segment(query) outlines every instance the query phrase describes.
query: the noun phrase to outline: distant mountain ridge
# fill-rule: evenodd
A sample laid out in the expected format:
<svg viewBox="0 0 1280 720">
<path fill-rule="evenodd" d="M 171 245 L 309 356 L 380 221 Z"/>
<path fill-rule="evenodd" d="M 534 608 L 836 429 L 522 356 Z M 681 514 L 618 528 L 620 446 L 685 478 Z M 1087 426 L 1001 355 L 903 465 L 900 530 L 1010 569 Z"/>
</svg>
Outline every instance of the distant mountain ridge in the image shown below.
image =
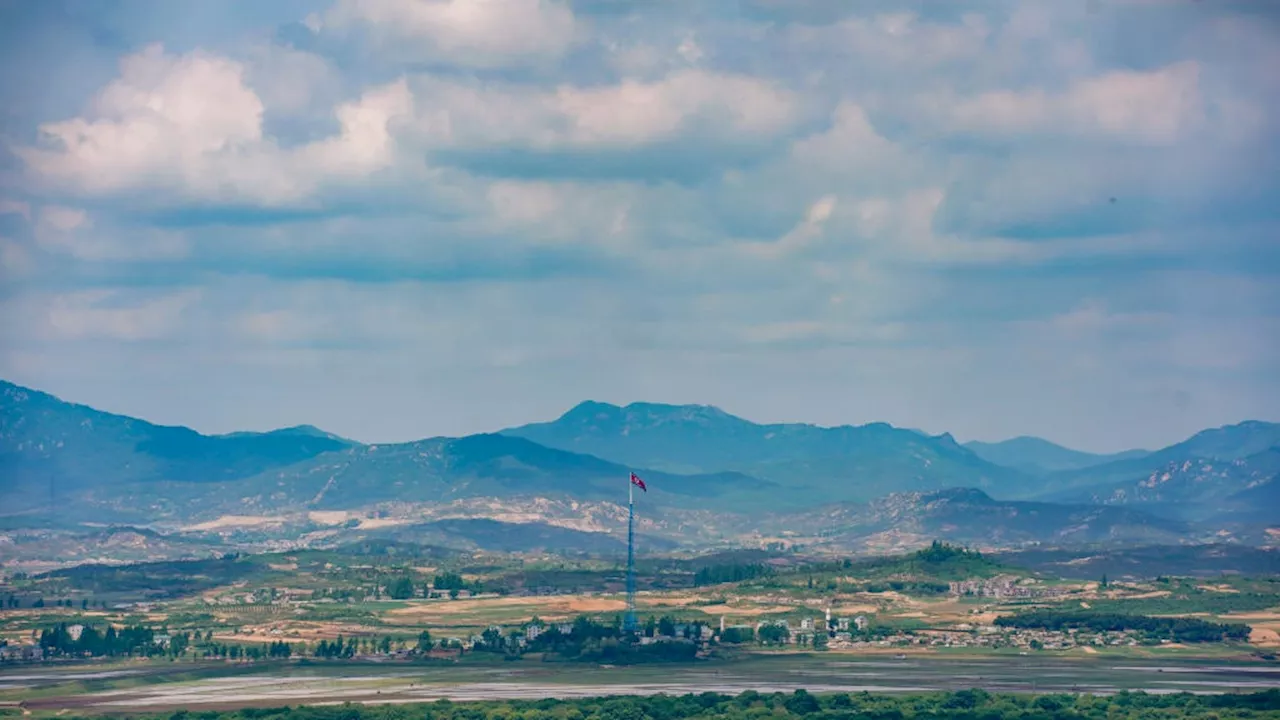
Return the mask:
<svg viewBox="0 0 1280 720">
<path fill-rule="evenodd" d="M 715 502 L 738 510 L 769 505 L 770 483 L 735 472 L 677 474 L 620 465 L 591 456 L 545 447 L 524 438 L 490 434 L 383 445 L 361 445 L 306 425 L 263 433 L 204 435 L 188 428 L 160 426 L 62 401 L 53 396 L 7 383 L 0 385 L 0 465 L 7 481 L 0 485 L 0 505 L 13 512 L 47 508 L 55 501 L 61 512 L 88 518 L 103 514 L 119 522 L 216 517 L 220 514 L 270 515 L 283 511 L 343 509 L 392 502 L 444 503 L 474 497 L 544 497 L 618 501 L 625 497 L 630 470 L 640 470 L 650 481 L 649 502 L 664 504 Z"/>
<path fill-rule="evenodd" d="M 1175 542 L 1193 532 L 1189 524 L 1125 508 L 1090 505 L 995 500 L 982 491 L 970 488 L 952 488 L 926 493 L 894 493 L 866 504 L 846 503 L 819 508 L 800 514 L 775 517 L 770 524 L 775 529 L 821 527 L 821 543 L 842 547 L 890 546 L 916 539 L 934 538 L 963 543 L 993 546 L 1111 542 Z"/>
<path fill-rule="evenodd" d="M 594 455 L 618 462 L 679 472 L 706 472 L 728 469 L 775 482 L 783 486 L 827 500 L 866 500 L 892 491 L 929 490 L 958 485 L 970 486 L 1007 496 L 1022 495 L 1032 491 L 1023 472 L 990 463 L 957 443 L 949 434 L 931 436 L 881 423 L 827 428 L 804 424 L 757 424 L 710 406 L 638 403 L 622 406 L 590 401 L 581 403 L 553 421 L 502 430 L 502 434 L 523 437 L 543 445 Z"/>
<path fill-rule="evenodd" d="M 859 532 L 891 532 L 913 528 L 958 540 L 969 537 L 995 542 L 1029 542 L 1037 536 L 1079 542 L 1110 538 L 1175 542 L 1178 532 L 1199 533 L 1186 520 L 1254 538 L 1280 525 L 1280 424 L 1253 421 L 1204 431 L 1175 445 L 1138 457 L 1124 456 L 1087 467 L 1031 472 L 994 463 L 945 434 L 932 435 L 879 423 L 828 428 L 802 424 L 757 424 L 710 406 L 582 403 L 555 420 L 493 433 L 382 445 L 363 445 L 306 425 L 270 431 L 204 435 L 185 427 L 163 426 L 62 401 L 54 396 L 0 381 L 0 510 L 10 527 L 25 527 L 23 517 L 58 528 L 84 522 L 188 527 L 224 516 L 249 517 L 306 529 L 313 511 L 344 511 L 351 519 L 398 512 L 400 518 L 460 502 L 475 507 L 472 518 L 520 516 L 519 523 L 552 521 L 546 513 L 523 511 L 554 501 L 557 525 L 612 528 L 618 517 L 597 523 L 602 513 L 624 512 L 628 473 L 635 470 L 650 483 L 643 500 L 662 535 L 719 542 L 755 528 L 756 519 L 793 514 L 806 532 L 839 518 L 801 512 L 853 502 Z M 977 448 L 983 453 L 1002 452 L 1004 462 L 1075 464 L 1099 458 L 1024 437 Z M 874 518 L 894 518 L 900 527 L 870 531 Z M 897 516 L 887 509 L 894 503 L 921 507 Z M 597 539 L 545 535 L 550 543 Z M 947 508 L 964 508 L 969 521 Z"/>
<path fill-rule="evenodd" d="M 50 486 L 61 492 L 99 488 L 114 483 L 170 481 L 215 483 L 246 478 L 270 469 L 353 446 L 352 442 L 309 428 L 290 428 L 264 433 L 236 433 L 220 436 L 207 436 L 185 427 L 163 426 L 66 402 L 48 394 L 0 381 L 0 463 L 7 480 L 2 490 L 11 496 L 39 503 L 47 501 Z"/>
<path fill-rule="evenodd" d="M 1082 469 L 1115 461 L 1140 458 L 1150 454 L 1147 450 L 1131 450 L 1110 454 L 1094 454 L 1071 449 L 1037 437 L 1021 436 L 998 442 L 970 441 L 962 445 L 987 461 L 1033 474 L 1042 474 L 1055 471 Z"/>
<path fill-rule="evenodd" d="M 1172 516 L 1200 519 L 1216 518 L 1228 521 L 1233 514 L 1241 519 L 1248 517 L 1280 523 L 1280 445 L 1243 458 L 1218 460 L 1193 457 L 1169 460 L 1139 478 L 1101 485 L 1095 485 L 1059 495 L 1062 499 L 1142 508 Z M 1248 450 L 1248 444 L 1236 446 Z"/>
<path fill-rule="evenodd" d="M 1110 487 L 1120 487 L 1149 480 L 1153 473 L 1163 473 L 1188 463 L 1194 466 L 1212 466 L 1241 461 L 1248 466 L 1251 458 L 1261 459 L 1272 449 L 1280 446 L 1280 423 L 1247 421 L 1242 423 L 1201 431 L 1186 440 L 1137 458 L 1121 459 L 1085 468 L 1051 473 L 1043 477 L 1045 485 L 1042 495 L 1045 499 L 1060 500 L 1082 499 L 1094 496 Z M 1183 494 L 1179 501 L 1200 502 L 1210 499 L 1210 495 Z M 1264 461 L 1262 470 L 1267 473 L 1270 465 Z M 1209 485 L 1201 483 L 1194 486 L 1205 490 Z M 1165 495 L 1164 501 L 1174 500 L 1173 495 Z"/>
</svg>

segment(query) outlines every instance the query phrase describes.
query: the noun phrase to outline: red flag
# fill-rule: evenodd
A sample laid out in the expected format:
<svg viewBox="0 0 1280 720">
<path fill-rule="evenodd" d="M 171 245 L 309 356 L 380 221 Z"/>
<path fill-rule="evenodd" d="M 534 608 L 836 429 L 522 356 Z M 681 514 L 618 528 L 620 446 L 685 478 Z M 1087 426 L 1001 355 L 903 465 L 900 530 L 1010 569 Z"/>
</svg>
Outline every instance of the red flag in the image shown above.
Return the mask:
<svg viewBox="0 0 1280 720">
<path fill-rule="evenodd" d="M 643 491 L 647 493 L 647 488 L 643 480 L 639 477 L 633 472 L 632 472 L 630 476 L 630 480 L 632 484 L 638 487 Z"/>
</svg>

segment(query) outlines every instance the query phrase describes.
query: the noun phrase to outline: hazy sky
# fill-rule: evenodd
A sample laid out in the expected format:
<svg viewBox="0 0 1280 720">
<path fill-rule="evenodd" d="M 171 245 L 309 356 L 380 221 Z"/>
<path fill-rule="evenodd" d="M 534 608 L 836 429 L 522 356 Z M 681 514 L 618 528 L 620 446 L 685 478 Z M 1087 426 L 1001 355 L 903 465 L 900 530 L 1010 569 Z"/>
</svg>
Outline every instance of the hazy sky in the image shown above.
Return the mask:
<svg viewBox="0 0 1280 720">
<path fill-rule="evenodd" d="M 113 411 L 214 432 L 310 423 L 362 440 L 387 441 L 485 430 L 554 416 L 581 400 L 709 403 L 758 421 L 887 422 L 974 440 L 1033 434 L 1090 450 L 1166 445 L 1206 426 L 1280 414 L 1280 5 L 1226 0 L 725 1 L 598 0 L 0 1 L 0 377 Z"/>
</svg>

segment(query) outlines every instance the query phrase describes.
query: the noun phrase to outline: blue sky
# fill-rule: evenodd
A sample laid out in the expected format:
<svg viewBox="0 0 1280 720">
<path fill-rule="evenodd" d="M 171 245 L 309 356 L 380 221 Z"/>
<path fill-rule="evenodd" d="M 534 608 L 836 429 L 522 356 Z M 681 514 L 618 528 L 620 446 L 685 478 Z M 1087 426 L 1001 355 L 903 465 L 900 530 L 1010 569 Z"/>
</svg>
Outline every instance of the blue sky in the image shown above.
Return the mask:
<svg viewBox="0 0 1280 720">
<path fill-rule="evenodd" d="M 365 441 L 391 441 L 481 431 L 554 416 L 583 399 L 714 404 L 757 421 L 884 422 L 987 441 L 1029 433 L 1092 451 L 1168 444 L 1204 427 L 1280 414 L 1280 55 L 1280 15 L 1266 2 L 987 0 L 942 3 L 745 0 L 739 3 L 516 0 L 1 1 L 0 55 L 0 376 L 102 408 L 211 432 L 311 423 Z"/>
</svg>

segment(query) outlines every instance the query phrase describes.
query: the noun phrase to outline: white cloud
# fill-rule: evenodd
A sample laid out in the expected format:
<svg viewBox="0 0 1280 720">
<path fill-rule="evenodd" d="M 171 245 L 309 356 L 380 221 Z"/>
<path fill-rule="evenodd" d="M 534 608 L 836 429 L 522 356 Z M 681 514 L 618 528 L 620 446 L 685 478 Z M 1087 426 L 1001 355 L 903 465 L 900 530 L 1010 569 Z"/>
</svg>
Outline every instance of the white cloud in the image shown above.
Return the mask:
<svg viewBox="0 0 1280 720">
<path fill-rule="evenodd" d="M 37 245 L 44 251 L 88 261 L 164 260 L 185 257 L 191 248 L 183 236 L 177 232 L 150 227 L 132 228 L 98 228 L 83 209 L 51 205 L 40 208 L 34 234 Z"/>
<path fill-rule="evenodd" d="M 327 183 L 362 178 L 391 165 L 395 157 L 391 125 L 411 111 L 411 99 L 404 81 L 369 90 L 360 99 L 340 105 L 335 112 L 341 128 L 337 135 L 295 148 L 282 148 L 263 134 L 263 102 L 244 82 L 245 67 L 232 60 L 198 51 L 181 56 L 167 55 L 158 44 L 121 61 L 121 75 L 99 93 L 90 116 L 40 126 L 44 147 L 17 149 L 34 178 L 91 196 L 143 189 L 176 190 L 190 199 L 270 205 L 302 201 Z"/>
<path fill-rule="evenodd" d="M 788 29 L 785 38 L 789 46 L 803 52 L 819 52 L 829 56 L 840 56 L 843 61 L 851 57 L 874 62 L 876 69 L 891 68 L 894 74 L 913 73 L 929 70 L 945 64 L 973 58 L 985 51 L 985 44 L 991 32 L 984 17 L 977 14 L 966 14 L 959 23 L 945 24 L 923 20 L 913 13 L 892 13 L 872 16 L 853 16 L 831 24 L 817 25 L 795 25 Z M 840 64 L 829 64 L 822 70 L 842 73 L 867 69 L 860 67 L 844 67 Z"/>
<path fill-rule="evenodd" d="M 948 126 L 955 131 L 993 135 L 1051 134 L 1112 137 L 1139 143 L 1165 145 L 1177 142 L 1205 122 L 1204 107 L 1200 86 L 1200 68 L 1194 61 L 1185 61 L 1153 71 L 1115 71 L 1077 81 L 1063 92 L 1055 93 L 1039 89 L 1023 91 L 999 90 L 960 100 L 945 108 Z"/>
<path fill-rule="evenodd" d="M 132 303 L 114 290 L 91 290 L 55 296 L 49 300 L 45 313 L 46 327 L 42 329 L 48 334 L 59 339 L 101 338 L 124 341 L 148 340 L 166 336 L 177 329 L 187 308 L 200 298 L 199 290 L 188 290 Z"/>
<path fill-rule="evenodd" d="M 491 149 L 496 145 L 545 150 L 631 148 L 672 140 L 696 134 L 712 143 L 746 139 L 766 140 L 789 128 L 800 116 L 799 102 L 791 93 L 759 78 L 685 69 L 653 82 L 625 81 L 615 85 L 583 87 L 563 85 L 550 92 L 510 86 L 472 85 L 426 77 L 415 87 L 417 127 L 426 141 L 438 147 Z"/>
<path fill-rule="evenodd" d="M 30 204 L 24 201 L 20 201 L 7 199 L 0 199 L 0 215 L 9 214 L 14 214 L 19 215 L 29 222 L 31 218 Z"/>
<path fill-rule="evenodd" d="M 357 26 L 367 27 L 380 45 L 390 41 L 410 41 L 415 45 L 412 52 L 452 63 L 480 67 L 495 67 L 561 56 L 574 41 L 576 29 L 575 18 L 568 6 L 557 0 L 340 0 L 326 12 L 308 19 L 309 26 L 315 31 L 348 29 Z"/>
<path fill-rule="evenodd" d="M 81 228 L 86 228 L 92 225 L 86 212 L 82 209 L 51 205 L 40 208 L 39 227 L 62 233 L 71 232 Z"/>
<path fill-rule="evenodd" d="M 836 207 L 837 199 L 835 195 L 825 195 L 814 202 L 808 207 L 803 220 L 775 242 L 769 243 L 753 244 L 745 246 L 747 252 L 760 257 L 775 259 L 788 254 L 800 251 L 822 235 L 826 224 Z"/>
<path fill-rule="evenodd" d="M 556 94 L 555 103 L 561 115 L 570 122 L 569 137 L 575 143 L 588 145 L 637 144 L 670 138 L 694 123 L 704 123 L 704 130 L 726 130 L 736 135 L 768 137 L 784 129 L 795 120 L 796 105 L 788 93 L 758 79 L 688 70 L 676 73 L 656 83 L 625 82 L 618 86 L 584 89 L 563 86 Z"/>
</svg>

